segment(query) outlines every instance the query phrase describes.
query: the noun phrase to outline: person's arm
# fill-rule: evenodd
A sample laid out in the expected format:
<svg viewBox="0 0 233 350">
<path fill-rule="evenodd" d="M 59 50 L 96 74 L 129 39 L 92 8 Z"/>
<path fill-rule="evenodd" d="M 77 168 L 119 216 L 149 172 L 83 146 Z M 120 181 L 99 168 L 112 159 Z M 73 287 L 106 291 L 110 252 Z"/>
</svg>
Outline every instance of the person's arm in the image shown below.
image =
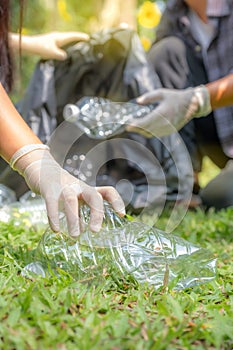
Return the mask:
<svg viewBox="0 0 233 350">
<path fill-rule="evenodd" d="M 28 54 L 38 55 L 43 59 L 51 59 L 64 60 L 67 56 L 66 52 L 62 49 L 65 45 L 81 41 L 85 41 L 89 40 L 89 36 L 87 34 L 80 32 L 52 32 L 50 33 L 41 34 L 35 35 L 22 35 L 20 40 L 19 34 L 9 33 L 9 45 L 12 50 L 18 50 L 20 45 L 23 53 Z"/>
<path fill-rule="evenodd" d="M 38 138 L 24 121 L 18 113 L 1 84 L 0 85 L 0 128 L 1 132 L 0 143 L 0 152 L 2 157 L 8 162 L 9 162 L 13 154 L 20 148 L 28 144 L 42 144 Z"/>
<path fill-rule="evenodd" d="M 141 104 L 158 103 L 154 110 L 145 117 L 140 119 L 133 119 L 127 127 L 126 126 L 127 131 L 135 131 L 147 136 L 164 136 L 181 129 L 191 118 L 207 116 L 212 110 L 226 106 L 233 105 L 233 74 L 230 74 L 225 77 L 214 82 L 192 88 L 188 88 L 183 90 L 167 89 L 158 89 L 147 93 L 137 98 L 137 102 Z"/>
<path fill-rule="evenodd" d="M 207 87 L 210 97 L 210 103 L 213 110 L 219 108 L 228 106 L 233 105 L 233 74 L 230 74 L 225 77 L 216 81 L 206 84 L 206 89 Z"/>
<path fill-rule="evenodd" d="M 94 231 L 100 231 L 104 213 L 103 208 L 103 198 L 110 202 L 115 210 L 121 215 L 125 214 L 123 201 L 117 192 L 113 187 L 92 187 L 77 179 L 64 170 L 55 160 L 50 153 L 48 146 L 44 145 L 31 130 L 18 113 L 11 102 L 11 101 L 0 83 L 0 153 L 5 160 L 10 164 L 13 169 L 18 171 L 25 179 L 29 187 L 33 192 L 41 194 L 45 200 L 50 226 L 55 231 L 59 231 L 59 205 L 62 204 L 67 220 L 69 233 L 74 237 L 80 234 L 79 209 L 79 205 L 83 202 L 87 203 L 91 209 L 90 222 L 90 229 Z"/>
</svg>

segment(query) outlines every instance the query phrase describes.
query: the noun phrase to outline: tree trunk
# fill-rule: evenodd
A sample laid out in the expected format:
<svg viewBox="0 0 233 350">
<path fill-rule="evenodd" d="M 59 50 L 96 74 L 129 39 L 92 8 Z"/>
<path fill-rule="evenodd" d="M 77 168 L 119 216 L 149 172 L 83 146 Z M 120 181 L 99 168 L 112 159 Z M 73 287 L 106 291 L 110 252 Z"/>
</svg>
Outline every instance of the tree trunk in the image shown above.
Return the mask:
<svg viewBox="0 0 233 350">
<path fill-rule="evenodd" d="M 104 0 L 104 3 L 99 18 L 99 27 L 102 29 L 106 28 L 117 27 L 121 25 L 126 25 L 133 29 L 136 29 L 136 16 L 137 0 Z"/>
</svg>

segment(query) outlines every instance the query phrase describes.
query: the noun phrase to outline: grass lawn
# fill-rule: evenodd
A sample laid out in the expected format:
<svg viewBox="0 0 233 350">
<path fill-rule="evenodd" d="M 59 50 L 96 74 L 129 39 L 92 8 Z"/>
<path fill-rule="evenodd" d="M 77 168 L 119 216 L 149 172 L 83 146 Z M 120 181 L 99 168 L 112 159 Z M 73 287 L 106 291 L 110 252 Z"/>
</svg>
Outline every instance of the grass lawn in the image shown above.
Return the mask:
<svg viewBox="0 0 233 350">
<path fill-rule="evenodd" d="M 128 278 L 118 280 L 117 276 L 106 276 L 105 281 L 90 285 L 73 280 L 68 274 L 58 278 L 43 279 L 39 277 L 34 280 L 25 279 L 20 273 L 21 269 L 30 261 L 30 257 L 42 233 L 28 227 L 1 223 L 0 266 L 1 270 L 0 279 L 0 350 L 51 349 L 85 349 L 109 349 L 113 350 L 140 349 L 168 350 L 185 349 L 201 350 L 208 349 L 233 350 L 233 208 L 216 213 L 210 211 L 207 215 L 200 210 L 193 212 L 188 212 L 180 225 L 175 229 L 174 233 L 192 242 L 207 248 L 218 258 L 218 273 L 215 281 L 179 292 L 169 290 L 165 292 L 154 290 L 151 286 L 138 284 Z"/>
</svg>

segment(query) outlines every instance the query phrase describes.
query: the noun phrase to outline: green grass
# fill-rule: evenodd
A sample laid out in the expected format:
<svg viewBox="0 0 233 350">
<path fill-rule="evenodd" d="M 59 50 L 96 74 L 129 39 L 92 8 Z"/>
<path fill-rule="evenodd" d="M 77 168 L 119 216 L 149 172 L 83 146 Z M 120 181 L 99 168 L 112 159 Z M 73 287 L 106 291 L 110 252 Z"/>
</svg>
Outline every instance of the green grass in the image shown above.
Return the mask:
<svg viewBox="0 0 233 350">
<path fill-rule="evenodd" d="M 43 279 L 39 277 L 31 280 L 24 278 L 20 273 L 21 269 L 29 262 L 42 232 L 20 226 L 16 227 L 12 224 L 0 224 L 1 233 L 0 262 L 1 273 L 0 278 L 0 350 L 51 349 L 109 349 L 113 350 L 124 349 L 153 349 L 157 350 L 190 349 L 222 349 L 229 350 L 233 348 L 233 208 L 216 213 L 212 212 L 205 214 L 200 210 L 196 212 L 188 212 L 181 224 L 176 229 L 174 233 L 192 242 L 197 243 L 209 249 L 218 259 L 218 273 L 216 279 L 212 282 L 179 292 L 170 291 L 164 292 L 154 290 L 151 286 L 138 284 L 128 278 L 121 278 L 106 276 L 105 281 L 97 281 L 93 284 L 83 283 L 73 280 L 68 274 L 58 278 Z"/>
</svg>

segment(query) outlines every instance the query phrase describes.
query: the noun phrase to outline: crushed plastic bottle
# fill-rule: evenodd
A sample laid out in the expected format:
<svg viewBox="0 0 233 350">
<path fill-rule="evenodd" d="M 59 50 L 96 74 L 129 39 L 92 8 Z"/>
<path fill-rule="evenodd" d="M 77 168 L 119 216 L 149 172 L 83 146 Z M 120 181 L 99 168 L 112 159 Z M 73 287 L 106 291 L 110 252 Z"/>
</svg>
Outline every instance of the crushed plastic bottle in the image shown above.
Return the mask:
<svg viewBox="0 0 233 350">
<path fill-rule="evenodd" d="M 38 229 L 45 229 L 48 224 L 48 220 L 45 202 L 41 196 L 37 195 L 31 191 L 27 191 L 24 195 L 20 197 L 19 201 L 15 200 L 10 203 L 3 206 L 0 210 L 0 221 L 7 223 L 13 221 L 15 226 L 22 224 L 22 223 L 29 227 L 32 226 Z"/>
<path fill-rule="evenodd" d="M 125 130 L 125 124 L 134 118 L 141 118 L 145 116 L 155 108 L 155 104 L 143 105 L 136 104 L 134 100 L 127 102 L 114 102 L 108 99 L 99 97 L 89 97 L 87 96 L 82 98 L 75 104 L 68 104 L 64 107 L 63 114 L 64 119 L 72 123 L 74 123 L 91 138 L 96 139 L 106 139 L 121 133 Z"/>
<path fill-rule="evenodd" d="M 47 277 L 52 271 L 57 276 L 61 275 L 63 271 L 67 272 L 76 280 L 99 280 L 100 276 L 111 275 L 112 266 L 124 275 L 130 275 L 140 283 L 149 283 L 157 289 L 172 284 L 172 288 L 179 290 L 207 282 L 215 278 L 216 272 L 216 258 L 207 250 L 191 243 L 175 235 L 166 233 L 153 227 L 148 226 L 141 222 L 130 221 L 117 215 L 108 204 L 105 204 L 105 216 L 102 230 L 98 233 L 91 232 L 88 228 L 90 211 L 88 207 L 84 206 L 81 211 L 81 219 L 85 229 L 76 242 L 68 236 L 65 220 L 62 221 L 63 233 L 55 234 L 48 228 L 43 235 L 36 250 L 35 260 L 24 268 L 23 273 L 26 277 L 32 273 Z"/>
</svg>

